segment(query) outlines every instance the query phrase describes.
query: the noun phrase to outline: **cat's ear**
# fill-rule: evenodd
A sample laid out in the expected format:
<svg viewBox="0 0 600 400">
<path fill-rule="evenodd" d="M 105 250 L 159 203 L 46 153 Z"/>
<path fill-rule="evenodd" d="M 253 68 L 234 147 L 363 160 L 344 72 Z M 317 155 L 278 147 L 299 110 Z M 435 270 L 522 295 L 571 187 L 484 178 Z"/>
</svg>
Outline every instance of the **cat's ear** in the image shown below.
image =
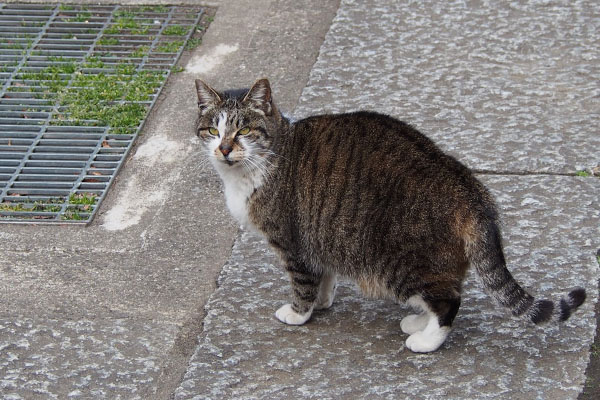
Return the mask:
<svg viewBox="0 0 600 400">
<path fill-rule="evenodd" d="M 206 109 L 209 105 L 213 104 L 217 104 L 222 101 L 218 93 L 212 88 L 200 79 L 196 79 L 195 82 L 198 100 L 198 107 L 202 110 Z"/>
<path fill-rule="evenodd" d="M 249 102 L 261 111 L 266 115 L 271 115 L 272 111 L 272 103 L 271 90 L 270 85 L 268 79 L 264 78 L 255 82 L 244 98 L 242 102 Z"/>
</svg>

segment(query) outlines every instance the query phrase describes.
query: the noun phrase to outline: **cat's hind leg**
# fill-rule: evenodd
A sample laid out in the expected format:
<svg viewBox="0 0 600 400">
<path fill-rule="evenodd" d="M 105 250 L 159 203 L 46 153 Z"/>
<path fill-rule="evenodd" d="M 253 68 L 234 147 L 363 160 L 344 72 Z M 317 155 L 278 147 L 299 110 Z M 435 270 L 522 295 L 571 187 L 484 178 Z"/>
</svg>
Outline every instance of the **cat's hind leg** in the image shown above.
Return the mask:
<svg viewBox="0 0 600 400">
<path fill-rule="evenodd" d="M 321 310 L 330 308 L 333 303 L 335 295 L 337 279 L 335 272 L 327 272 L 323 274 L 320 283 L 319 290 L 318 294 L 314 308 L 316 310 Z"/>
<path fill-rule="evenodd" d="M 445 341 L 450 331 L 451 325 L 458 311 L 460 304 L 460 297 L 454 295 L 449 298 L 444 299 L 436 298 L 424 298 L 419 295 L 415 295 L 410 298 L 408 303 L 423 310 L 422 314 L 410 315 L 404 318 L 401 323 L 401 329 L 410 335 L 406 341 L 406 347 L 415 352 L 432 352 L 438 349 Z"/>
<path fill-rule="evenodd" d="M 275 314 L 276 318 L 282 322 L 291 325 L 301 325 L 309 320 L 315 307 L 321 281 L 321 275 L 315 273 L 305 266 L 304 264 L 292 261 L 288 261 L 285 266 L 289 273 L 293 295 L 293 303 L 285 305 L 278 309 Z"/>
</svg>

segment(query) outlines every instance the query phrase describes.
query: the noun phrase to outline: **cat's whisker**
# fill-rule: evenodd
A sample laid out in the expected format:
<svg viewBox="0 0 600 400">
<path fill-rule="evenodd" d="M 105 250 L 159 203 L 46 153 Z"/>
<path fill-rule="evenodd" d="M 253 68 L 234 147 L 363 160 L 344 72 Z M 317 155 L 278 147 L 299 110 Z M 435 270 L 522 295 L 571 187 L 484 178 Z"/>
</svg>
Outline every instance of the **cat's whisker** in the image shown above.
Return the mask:
<svg viewBox="0 0 600 400">
<path fill-rule="evenodd" d="M 258 160 L 252 155 L 244 159 L 249 163 L 254 166 L 255 170 L 257 170 L 265 180 L 269 180 L 271 177 L 270 172 L 261 166 Z"/>
</svg>

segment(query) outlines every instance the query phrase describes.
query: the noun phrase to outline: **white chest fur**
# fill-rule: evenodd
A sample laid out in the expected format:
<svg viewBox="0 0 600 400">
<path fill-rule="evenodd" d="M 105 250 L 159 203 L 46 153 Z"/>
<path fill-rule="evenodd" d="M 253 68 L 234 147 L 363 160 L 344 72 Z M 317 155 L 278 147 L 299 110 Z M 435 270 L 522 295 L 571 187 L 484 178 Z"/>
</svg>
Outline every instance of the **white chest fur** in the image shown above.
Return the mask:
<svg viewBox="0 0 600 400">
<path fill-rule="evenodd" d="M 237 219 L 240 224 L 246 226 L 250 226 L 248 215 L 248 198 L 252 195 L 254 188 L 251 182 L 236 182 L 229 184 L 225 183 L 225 191 L 226 203 L 229 210 L 233 217 Z"/>
<path fill-rule="evenodd" d="M 240 169 L 228 170 L 229 166 L 222 166 L 218 171 L 224 183 L 226 203 L 229 210 L 233 217 L 242 225 L 249 228 L 253 228 L 249 220 L 248 211 L 248 200 L 255 190 L 262 185 L 262 177 L 258 173 L 254 175 L 250 176 L 240 173 Z"/>
</svg>

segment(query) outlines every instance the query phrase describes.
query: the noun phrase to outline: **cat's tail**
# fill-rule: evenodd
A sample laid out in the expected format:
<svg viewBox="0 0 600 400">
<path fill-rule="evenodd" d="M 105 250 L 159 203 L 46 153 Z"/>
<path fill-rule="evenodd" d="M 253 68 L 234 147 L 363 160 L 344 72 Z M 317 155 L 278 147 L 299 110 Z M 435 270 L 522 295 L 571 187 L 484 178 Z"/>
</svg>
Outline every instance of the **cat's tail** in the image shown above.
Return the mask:
<svg viewBox="0 0 600 400">
<path fill-rule="evenodd" d="M 537 325 L 551 320 L 558 321 L 564 321 L 568 319 L 573 311 L 583 303 L 587 295 L 583 288 L 576 288 L 572 290 L 564 297 L 557 302 L 543 299 L 536 299 L 521 287 L 506 267 L 500 231 L 495 217 L 482 223 L 477 230 L 482 235 L 478 237 L 470 236 L 471 241 L 467 243 L 466 250 L 469 261 L 475 268 L 482 280 L 485 287 L 492 297 L 502 305 L 510 309 L 513 315 L 527 318 Z"/>
</svg>

